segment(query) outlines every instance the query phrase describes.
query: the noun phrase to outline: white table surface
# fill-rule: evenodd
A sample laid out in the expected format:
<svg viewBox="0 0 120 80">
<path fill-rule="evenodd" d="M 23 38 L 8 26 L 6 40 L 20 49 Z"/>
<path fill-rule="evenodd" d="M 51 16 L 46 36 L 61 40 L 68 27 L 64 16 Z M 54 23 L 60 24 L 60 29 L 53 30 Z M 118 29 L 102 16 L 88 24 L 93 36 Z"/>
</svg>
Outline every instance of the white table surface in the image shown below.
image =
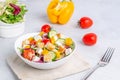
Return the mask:
<svg viewBox="0 0 120 80">
<path fill-rule="evenodd" d="M 40 27 L 44 24 L 47 23 L 53 26 L 53 28 L 62 33 L 66 34 L 76 40 L 78 47 L 77 49 L 79 49 L 81 55 L 93 66 L 98 62 L 100 58 L 108 47 L 112 47 L 116 48 L 116 50 L 112 58 L 111 62 L 107 66 L 103 68 L 99 68 L 88 80 L 118 80 L 120 79 L 119 74 L 120 76 L 120 62 L 119 64 L 120 58 L 120 0 L 73 0 L 75 5 L 75 10 L 73 15 L 71 19 L 67 24 L 63 25 L 51 24 L 48 20 L 46 13 L 46 10 L 47 6 L 50 1 L 51 0 L 24 0 L 26 4 L 29 11 L 27 12 L 26 19 L 26 28 L 24 34 L 29 32 L 33 32 L 40 31 Z M 15 40 L 19 37 L 14 37 L 16 38 L 11 38 L 7 39 L 3 38 L 0 38 L 0 80 L 18 80 L 18 79 L 12 71 L 8 65 L 6 61 L 6 58 L 11 55 L 15 54 L 14 48 L 14 44 Z M 88 33 L 89 32 L 93 32 L 97 34 L 98 36 L 98 40 L 96 45 L 92 46 L 86 46 L 81 43 L 81 39 L 84 34 Z M 82 16 L 87 16 L 92 18 L 94 22 L 94 24 L 91 28 L 87 29 L 82 29 L 77 26 L 77 22 Z M 60 79 L 58 80 L 80 80 L 81 78 L 87 71 L 73 75 Z"/>
</svg>

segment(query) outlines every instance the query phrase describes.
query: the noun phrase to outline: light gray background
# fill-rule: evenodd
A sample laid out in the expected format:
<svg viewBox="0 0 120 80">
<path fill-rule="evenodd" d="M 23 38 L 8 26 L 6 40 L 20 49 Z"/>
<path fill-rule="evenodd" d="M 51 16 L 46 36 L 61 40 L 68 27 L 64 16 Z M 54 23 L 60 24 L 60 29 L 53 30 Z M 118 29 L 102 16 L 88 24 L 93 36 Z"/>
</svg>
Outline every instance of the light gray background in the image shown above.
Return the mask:
<svg viewBox="0 0 120 80">
<path fill-rule="evenodd" d="M 48 23 L 53 26 L 53 28 L 57 30 L 57 31 L 65 34 L 73 38 L 77 43 L 77 48 L 87 61 L 93 66 L 96 64 L 104 53 L 108 46 L 109 47 L 115 47 L 116 49 L 110 64 L 107 66 L 103 68 L 99 68 L 88 80 L 119 80 L 120 78 L 119 76 L 120 72 L 120 62 L 119 64 L 120 58 L 120 46 L 119 48 L 120 42 L 120 18 L 120 0 L 73 0 L 73 1 L 75 5 L 75 10 L 73 15 L 71 19 L 66 25 L 62 25 L 52 24 L 49 22 L 47 17 L 46 10 L 47 6 L 50 1 L 51 0 L 25 0 L 27 1 L 22 1 L 26 3 L 28 10 L 27 14 L 26 15 L 26 25 L 25 32 L 22 34 L 25 34 L 29 32 L 35 32 L 40 31 L 40 28 L 43 24 Z M 19 36 L 18 37 L 6 39 L 4 38 L 0 38 L 0 79 L 3 80 L 18 80 L 17 78 L 7 64 L 6 59 L 9 56 L 15 54 L 14 47 L 14 43 L 15 41 Z M 92 46 L 86 46 L 81 43 L 81 39 L 84 34 L 88 33 L 89 32 L 95 32 L 98 36 L 98 41 L 96 45 Z M 91 28 L 83 30 L 78 27 L 77 22 L 82 16 L 87 16 L 92 18 L 94 22 L 94 24 Z M 61 80 L 80 80 L 81 76 L 82 76 L 88 71 L 86 71 L 84 72 L 67 77 L 60 79 Z"/>
</svg>

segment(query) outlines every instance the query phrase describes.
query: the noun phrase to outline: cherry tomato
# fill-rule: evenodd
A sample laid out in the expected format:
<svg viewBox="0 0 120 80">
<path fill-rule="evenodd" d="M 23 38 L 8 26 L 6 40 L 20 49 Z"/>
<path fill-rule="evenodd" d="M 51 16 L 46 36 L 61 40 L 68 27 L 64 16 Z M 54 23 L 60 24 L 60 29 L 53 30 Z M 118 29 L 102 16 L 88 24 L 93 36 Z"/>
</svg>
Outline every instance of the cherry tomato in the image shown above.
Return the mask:
<svg viewBox="0 0 120 80">
<path fill-rule="evenodd" d="M 96 44 L 97 40 L 97 35 L 94 33 L 88 33 L 84 35 L 82 39 L 82 40 L 85 45 L 89 45 L 90 46 Z"/>
<path fill-rule="evenodd" d="M 45 44 L 46 44 L 51 41 L 48 39 L 44 39 L 41 41 Z"/>
<path fill-rule="evenodd" d="M 42 26 L 41 31 L 46 32 L 44 33 L 48 33 L 49 32 L 51 28 L 50 25 L 46 24 Z"/>
<path fill-rule="evenodd" d="M 23 52 L 22 56 L 26 59 L 30 60 L 30 62 L 35 55 L 35 51 L 33 49 L 29 48 L 30 49 L 24 49 Z"/>
<path fill-rule="evenodd" d="M 90 28 L 93 24 L 92 18 L 91 20 L 89 17 L 82 17 L 79 22 L 80 27 L 84 29 Z"/>
</svg>

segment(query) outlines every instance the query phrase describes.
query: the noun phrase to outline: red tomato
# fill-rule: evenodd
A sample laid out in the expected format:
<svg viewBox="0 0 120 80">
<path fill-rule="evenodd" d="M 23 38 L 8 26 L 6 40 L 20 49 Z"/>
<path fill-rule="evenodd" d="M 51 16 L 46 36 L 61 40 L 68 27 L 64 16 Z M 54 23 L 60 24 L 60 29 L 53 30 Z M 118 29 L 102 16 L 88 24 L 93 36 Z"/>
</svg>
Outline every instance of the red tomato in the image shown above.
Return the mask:
<svg viewBox="0 0 120 80">
<path fill-rule="evenodd" d="M 94 33 L 88 33 L 84 35 L 82 39 L 82 40 L 85 45 L 89 45 L 90 46 L 96 44 L 97 40 L 97 35 Z"/>
<path fill-rule="evenodd" d="M 24 49 L 22 56 L 26 59 L 30 60 L 30 62 L 35 55 L 35 51 L 33 49 L 29 48 L 30 49 Z"/>
<path fill-rule="evenodd" d="M 48 39 L 44 39 L 41 41 L 45 44 L 46 44 L 51 41 Z"/>
<path fill-rule="evenodd" d="M 42 26 L 41 31 L 46 32 L 44 33 L 48 33 L 49 32 L 51 28 L 50 25 L 46 24 Z"/>
<path fill-rule="evenodd" d="M 82 17 L 79 22 L 80 27 L 84 29 L 86 29 L 92 26 L 93 24 L 92 18 L 91 20 L 89 17 Z"/>
</svg>

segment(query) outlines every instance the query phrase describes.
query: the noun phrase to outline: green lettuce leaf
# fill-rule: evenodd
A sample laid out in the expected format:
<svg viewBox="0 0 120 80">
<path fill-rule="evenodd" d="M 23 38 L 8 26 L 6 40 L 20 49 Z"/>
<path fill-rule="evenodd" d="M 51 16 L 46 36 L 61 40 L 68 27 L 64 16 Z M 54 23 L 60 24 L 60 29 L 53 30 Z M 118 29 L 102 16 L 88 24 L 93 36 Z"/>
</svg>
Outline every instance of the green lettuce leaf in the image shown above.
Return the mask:
<svg viewBox="0 0 120 80">
<path fill-rule="evenodd" d="M 17 3 L 19 1 L 17 0 L 6 0 L 6 3 Z"/>
<path fill-rule="evenodd" d="M 13 13 L 14 9 L 10 6 L 8 5 L 5 10 L 3 14 L 1 15 L 0 16 L 0 20 L 5 23 L 12 24 L 20 22 L 23 22 L 24 20 L 24 16 L 27 11 L 26 6 L 21 4 L 17 4 L 19 3 L 16 4 L 20 7 L 21 11 L 18 15 L 14 15 Z"/>
</svg>

